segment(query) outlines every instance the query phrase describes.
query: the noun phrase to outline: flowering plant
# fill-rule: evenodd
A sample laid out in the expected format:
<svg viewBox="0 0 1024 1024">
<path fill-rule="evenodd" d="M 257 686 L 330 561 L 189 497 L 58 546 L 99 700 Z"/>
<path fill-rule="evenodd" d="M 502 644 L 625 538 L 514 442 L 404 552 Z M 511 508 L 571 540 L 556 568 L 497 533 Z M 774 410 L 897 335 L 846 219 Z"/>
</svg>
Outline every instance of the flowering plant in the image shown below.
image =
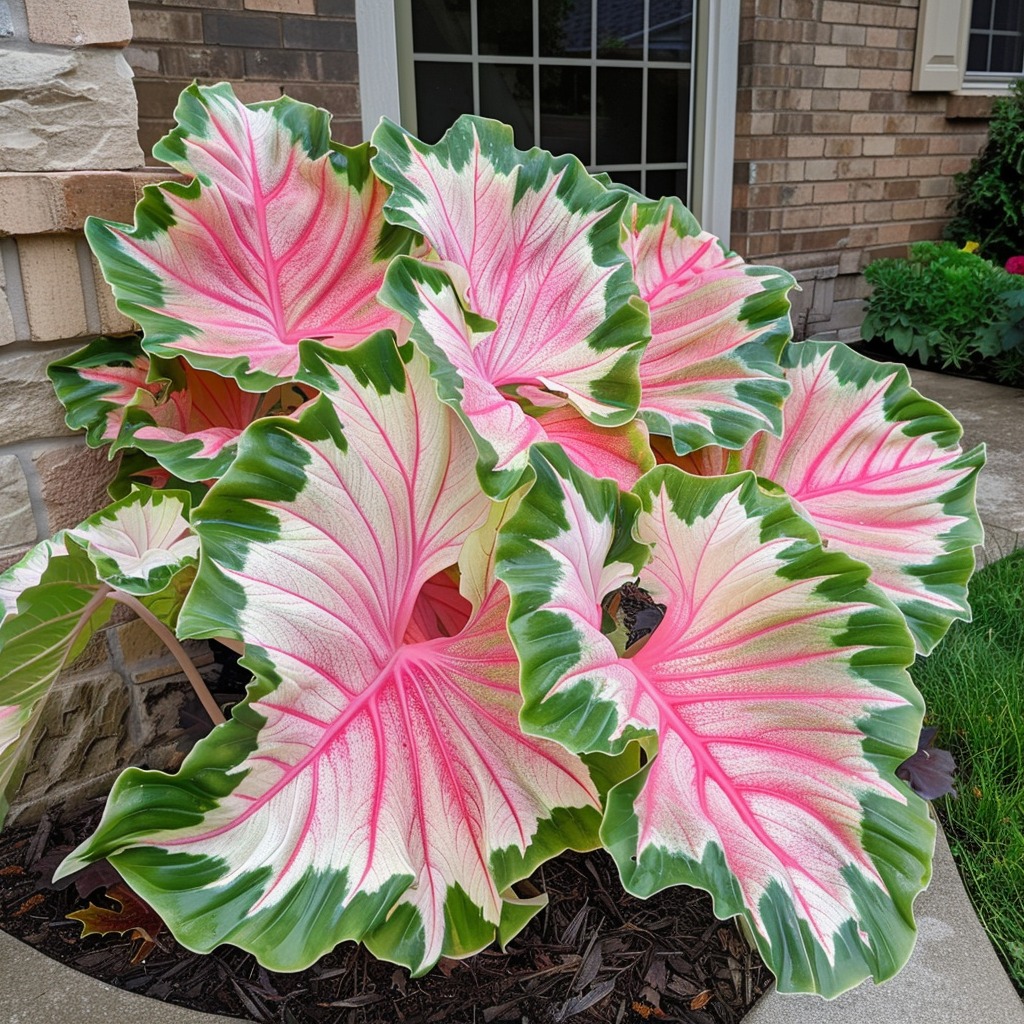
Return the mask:
<svg viewBox="0 0 1024 1024">
<path fill-rule="evenodd" d="M 720 916 L 742 915 L 782 989 L 835 995 L 870 975 L 880 980 L 897 971 L 913 947 L 912 899 L 928 881 L 934 830 L 924 803 L 894 773 L 916 748 L 923 708 L 905 668 L 968 611 L 965 591 L 980 533 L 972 495 L 982 452 L 962 453 L 956 421 L 911 389 L 906 372 L 815 342 L 787 347 L 789 275 L 730 254 L 673 198 L 656 202 L 588 174 L 574 157 L 514 149 L 506 126 L 466 115 L 434 146 L 384 121 L 368 147 L 331 143 L 327 113 L 288 99 L 243 106 L 226 86 L 191 86 L 156 154 L 192 180 L 147 187 L 131 226 L 90 219 L 86 232 L 121 308 L 141 325 L 141 339 L 101 339 L 51 368 L 58 394 L 91 443 L 125 451 L 114 505 L 36 548 L 0 579 L 0 781 L 14 785 L 23 740 L 53 679 L 122 600 L 167 638 L 220 638 L 241 647 L 253 680 L 245 697 L 172 774 L 128 768 L 116 782 L 97 832 L 63 862 L 60 876 L 105 856 L 190 949 L 233 942 L 276 970 L 300 970 L 347 938 L 417 972 L 512 937 L 543 904 L 512 887 L 561 850 L 608 847 L 628 890 L 642 896 L 683 881 L 710 890 Z"/>
<path fill-rule="evenodd" d="M 1015 255 L 1008 258 L 1005 264 L 1006 271 L 1015 275 L 1024 275 L 1024 255 Z"/>
</svg>

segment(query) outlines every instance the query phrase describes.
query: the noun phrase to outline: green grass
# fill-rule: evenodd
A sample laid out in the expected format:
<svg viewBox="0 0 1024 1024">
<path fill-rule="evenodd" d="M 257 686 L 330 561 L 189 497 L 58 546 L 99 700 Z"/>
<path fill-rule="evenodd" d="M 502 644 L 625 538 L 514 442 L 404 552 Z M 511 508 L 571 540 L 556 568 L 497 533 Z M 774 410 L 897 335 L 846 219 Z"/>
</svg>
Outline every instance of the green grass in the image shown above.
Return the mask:
<svg viewBox="0 0 1024 1024">
<path fill-rule="evenodd" d="M 932 656 L 919 660 L 911 672 L 927 703 L 927 722 L 940 727 L 936 745 L 952 750 L 957 763 L 957 798 L 945 797 L 935 803 L 966 888 L 978 914 L 1017 988 L 1024 994 L 1024 676 L 1024 550 L 979 570 L 971 584 L 972 623 L 957 622 Z"/>
</svg>

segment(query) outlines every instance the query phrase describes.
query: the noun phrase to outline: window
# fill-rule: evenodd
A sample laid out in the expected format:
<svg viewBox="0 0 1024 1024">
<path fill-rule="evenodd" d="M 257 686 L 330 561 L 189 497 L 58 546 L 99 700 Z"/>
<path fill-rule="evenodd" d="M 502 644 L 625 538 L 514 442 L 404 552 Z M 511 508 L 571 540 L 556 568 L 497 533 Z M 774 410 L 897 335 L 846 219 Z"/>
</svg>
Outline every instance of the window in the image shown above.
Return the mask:
<svg viewBox="0 0 1024 1024">
<path fill-rule="evenodd" d="M 591 168 L 605 168 L 614 178 L 654 194 L 682 195 L 703 225 L 728 245 L 731 210 L 740 0 L 355 0 L 363 128 L 367 138 L 382 115 L 400 121 L 426 139 L 444 129 L 460 112 L 473 111 L 511 123 L 521 149 L 536 145 L 578 154 Z"/>
<path fill-rule="evenodd" d="M 1004 78 L 1024 74 L 1024 2 L 1020 0 L 973 0 L 967 55 L 967 79 L 981 80 L 993 76 Z"/>
<path fill-rule="evenodd" d="M 1014 79 L 1024 76 L 1024 0 L 921 0 L 913 81 L 914 90 L 951 92 L 960 90 L 988 93 L 1004 91 Z"/>
<path fill-rule="evenodd" d="M 402 122 L 427 142 L 435 142 L 458 115 L 466 110 L 512 124 L 519 148 L 541 147 L 557 153 L 574 153 L 590 170 L 608 172 L 612 178 L 655 197 L 667 194 L 688 197 L 691 146 L 693 53 L 693 0 L 469 0 L 413 0 L 404 12 L 411 35 L 412 86 L 403 95 Z"/>
</svg>

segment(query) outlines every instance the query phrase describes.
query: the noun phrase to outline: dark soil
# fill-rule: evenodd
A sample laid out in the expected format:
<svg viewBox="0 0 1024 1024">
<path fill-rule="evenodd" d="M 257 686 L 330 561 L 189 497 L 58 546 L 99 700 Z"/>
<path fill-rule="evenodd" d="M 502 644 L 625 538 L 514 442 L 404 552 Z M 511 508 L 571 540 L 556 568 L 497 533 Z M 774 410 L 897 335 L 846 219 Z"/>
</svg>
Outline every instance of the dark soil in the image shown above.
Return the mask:
<svg viewBox="0 0 1024 1024">
<path fill-rule="evenodd" d="M 270 974 L 250 955 L 226 944 L 207 956 L 184 950 L 164 928 L 155 936 L 156 946 L 137 964 L 140 940 L 114 934 L 80 937 L 81 925 L 65 916 L 90 904 L 119 909 L 104 893 L 120 879 L 105 861 L 53 886 L 50 881 L 55 865 L 96 826 L 101 808 L 97 806 L 59 824 L 46 817 L 37 826 L 10 828 L 0 836 L 0 927 L 58 961 L 122 989 L 204 1011 L 278 1024 L 355 1024 L 449 1022 L 453 1024 L 588 1022 L 682 1021 L 691 1024 L 736 1024 L 765 989 L 772 977 L 732 923 L 716 921 L 707 894 L 678 886 L 643 902 L 624 893 L 611 860 L 604 852 L 563 855 L 540 868 L 531 883 L 549 895 L 549 904 L 503 953 L 493 947 L 465 961 L 444 960 L 424 978 L 411 979 L 407 970 L 376 960 L 360 946 L 345 942 L 311 968 L 296 974 Z"/>
</svg>

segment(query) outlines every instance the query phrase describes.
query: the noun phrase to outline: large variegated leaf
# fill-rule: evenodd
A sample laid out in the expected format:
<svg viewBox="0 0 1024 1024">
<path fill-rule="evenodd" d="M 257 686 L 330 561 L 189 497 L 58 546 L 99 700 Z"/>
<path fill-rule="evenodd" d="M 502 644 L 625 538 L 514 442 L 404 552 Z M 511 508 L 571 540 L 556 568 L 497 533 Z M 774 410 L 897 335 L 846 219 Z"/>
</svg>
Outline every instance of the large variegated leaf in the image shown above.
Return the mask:
<svg viewBox="0 0 1024 1024">
<path fill-rule="evenodd" d="M 929 653 L 955 619 L 968 619 L 967 583 L 974 568 L 973 547 L 981 542 L 982 532 L 974 501 L 976 477 L 985 459 L 982 446 L 964 454 L 960 446 L 961 427 L 949 413 L 914 390 L 905 368 L 874 362 L 840 345 L 807 342 L 790 347 L 783 359 L 792 392 L 784 407 L 784 432 L 781 439 L 759 434 L 741 453 L 740 464 L 784 488 L 830 544 L 869 564 L 874 581 L 903 612 L 921 653 Z M 680 465 L 698 473 L 722 473 L 729 453 L 713 447 L 695 453 Z"/>
<path fill-rule="evenodd" d="M 109 620 L 118 590 L 160 601 L 166 618 L 177 612 L 164 597 L 174 577 L 195 562 L 197 540 L 189 535 L 187 496 L 178 493 L 140 491 L 87 520 L 79 527 L 40 544 L 0 577 L 0 597 L 4 613 L 0 623 L 0 824 L 7 809 L 7 801 L 24 768 L 25 749 L 46 695 L 63 667 L 75 661 L 93 634 Z"/>
<path fill-rule="evenodd" d="M 905 671 L 915 652 L 900 614 L 867 580 L 868 569 L 840 553 L 823 551 L 813 529 L 784 498 L 764 494 L 751 473 L 702 480 L 665 466 L 646 474 L 631 494 L 622 497 L 588 479 L 553 449 L 533 454 L 538 481 L 506 528 L 499 549 L 499 572 L 513 595 L 510 629 L 522 661 L 523 727 L 579 750 L 617 751 L 634 739 L 642 743 L 650 758 L 636 774 L 610 791 L 601 832 L 628 890 L 643 896 L 678 882 L 709 889 L 719 916 L 744 915 L 782 990 L 837 994 L 870 975 L 879 981 L 898 971 L 914 946 L 912 900 L 928 880 L 934 831 L 923 802 L 896 779 L 895 770 L 916 748 L 923 706 Z M 644 645 L 620 654 L 601 626 L 607 589 L 635 579 L 665 616 Z M 645 544 L 651 552 L 634 577 Z"/>
<path fill-rule="evenodd" d="M 487 344 L 494 325 L 465 309 L 448 274 L 429 264 L 399 256 L 389 269 L 380 297 L 412 320 L 411 338 L 428 357 L 441 399 L 452 406 L 473 438 L 477 448 L 479 478 L 484 489 L 495 498 L 506 498 L 518 485 L 528 464 L 528 452 L 532 444 L 551 440 L 560 441 L 576 462 L 594 476 L 615 478 L 622 486 L 630 487 L 653 460 L 645 429 L 635 420 L 613 428 L 588 422 L 573 405 L 523 381 L 508 385 L 510 391 L 531 393 L 533 401 L 517 400 L 517 394 L 500 393 L 481 368 L 477 355 Z"/>
<path fill-rule="evenodd" d="M 350 149 L 329 141 L 329 113 L 288 98 L 246 106 L 239 102 L 228 85 L 191 86 L 182 95 L 175 113 L 179 125 L 153 149 L 155 155 L 195 180 L 146 187 L 131 226 L 89 218 L 85 231 L 121 309 L 143 326 L 145 350 L 158 356 L 184 356 L 193 366 L 232 376 L 247 390 L 265 391 L 292 375 L 298 364 L 298 341 L 320 337 L 337 346 L 350 347 L 379 329 L 398 324 L 395 315 L 375 300 L 390 254 L 410 248 L 411 234 L 386 225 L 380 212 L 386 191 L 370 170 L 368 145 Z"/>
<path fill-rule="evenodd" d="M 534 428 L 510 402 L 508 390 L 527 383 L 566 396 L 586 418 L 601 426 L 619 426 L 633 418 L 640 392 L 636 366 L 649 335 L 648 320 L 620 244 L 620 217 L 626 196 L 603 189 L 572 156 L 555 158 L 541 150 L 517 151 L 509 127 L 466 114 L 433 146 L 425 145 L 385 119 L 374 134 L 374 170 L 394 189 L 384 209 L 389 220 L 424 234 L 444 263 L 427 275 L 409 263 L 391 272 L 383 299 L 415 323 L 417 343 L 427 352 L 443 397 L 471 423 L 484 467 L 510 470 L 525 463 L 525 449 L 535 438 Z M 459 298 L 478 320 L 465 323 Z"/>
<path fill-rule="evenodd" d="M 642 390 L 640 413 L 653 432 L 671 437 L 676 452 L 681 453 L 712 443 L 737 449 L 758 430 L 781 432 L 781 405 L 789 390 L 778 365 L 778 357 L 791 333 L 787 292 L 796 282 L 785 270 L 746 264 L 737 254 L 726 252 L 717 238 L 701 229 L 678 199 L 666 198 L 658 202 L 633 202 L 626 212 L 627 246 L 640 294 L 650 308 L 652 338 L 639 365 Z"/>
<path fill-rule="evenodd" d="M 97 834 L 65 862 L 62 872 L 105 855 L 189 947 L 208 951 L 225 940 L 252 951 L 272 969 L 300 970 L 344 939 L 363 939 L 375 953 L 424 972 L 442 955 L 463 956 L 517 930 L 537 908 L 515 900 L 506 887 L 567 846 L 585 848 L 596 844 L 598 796 L 582 762 L 555 744 L 520 733 L 516 656 L 505 628 L 508 594 L 489 569 L 496 522 L 504 512 L 475 486 L 473 445 L 453 413 L 436 399 L 426 360 L 407 345 L 401 357 L 389 335 L 379 335 L 351 354 L 307 344 L 304 375 L 325 393 L 296 420 L 261 420 L 244 434 L 238 457 L 196 513 L 204 560 L 179 626 L 187 635 L 227 635 L 243 641 L 255 682 L 231 720 L 198 744 L 175 777 L 131 769 L 117 782 Z M 459 556 L 465 610 L 444 596 L 444 578 Z"/>
</svg>

